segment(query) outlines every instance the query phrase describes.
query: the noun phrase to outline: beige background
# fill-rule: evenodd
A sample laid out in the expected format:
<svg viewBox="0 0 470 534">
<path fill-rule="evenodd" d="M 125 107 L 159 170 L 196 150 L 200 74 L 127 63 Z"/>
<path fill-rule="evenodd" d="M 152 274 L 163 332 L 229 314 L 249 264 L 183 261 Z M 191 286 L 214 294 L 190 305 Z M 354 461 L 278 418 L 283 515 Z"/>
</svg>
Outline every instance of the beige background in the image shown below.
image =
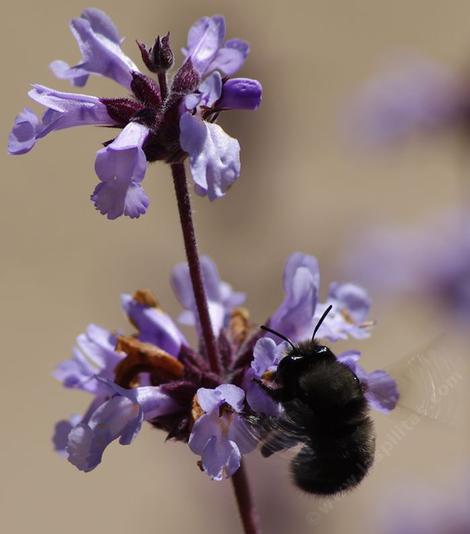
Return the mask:
<svg viewBox="0 0 470 534">
<path fill-rule="evenodd" d="M 169 269 L 184 258 L 169 170 L 160 164 L 151 166 L 144 185 L 152 200 L 148 214 L 139 221 L 121 220 L 111 223 L 95 212 L 88 198 L 97 180 L 93 171 L 94 154 L 107 133 L 94 128 L 60 132 L 42 140 L 32 153 L 16 159 L 2 154 L 0 229 L 2 248 L 0 290 L 2 339 L 0 531 L 15 534 L 101 533 L 126 534 L 240 532 L 229 483 L 213 483 L 197 471 L 194 455 L 182 445 L 163 444 L 163 435 L 146 427 L 131 447 L 110 446 L 100 467 L 86 476 L 53 454 L 50 443 L 53 422 L 85 407 L 87 396 L 65 390 L 49 376 L 51 369 L 69 354 L 75 337 L 92 321 L 110 328 L 128 328 L 119 308 L 119 293 L 150 286 L 168 311 L 176 315 L 178 307 L 167 283 Z M 252 43 L 252 53 L 241 75 L 259 78 L 264 86 L 263 107 L 256 113 L 227 114 L 221 121 L 226 130 L 241 140 L 243 174 L 226 199 L 213 204 L 195 197 L 194 204 L 201 249 L 216 259 L 223 277 L 248 293 L 253 318 L 260 322 L 280 303 L 282 266 L 289 252 L 301 250 L 320 257 L 324 287 L 339 272 L 342 249 L 354 227 L 394 221 L 418 221 L 436 209 L 458 202 L 459 146 L 455 138 L 441 139 L 376 156 L 355 153 L 340 136 L 340 115 L 352 93 L 397 50 L 420 51 L 459 69 L 470 57 L 470 7 L 466 0 L 395 0 L 231 1 L 139 0 L 133 2 L 99 1 L 96 5 L 110 13 L 127 41 L 124 49 L 137 60 L 134 38 L 150 42 L 158 32 L 171 31 L 175 50 L 184 44 L 188 26 L 200 15 L 222 13 L 227 19 L 229 36 L 241 36 Z M 424 422 L 398 442 L 357 491 L 329 504 L 304 496 L 291 487 L 283 459 L 266 461 L 253 454 L 248 461 L 265 533 L 308 533 L 376 532 L 370 521 L 389 489 L 416 479 L 444 489 L 469 458 L 466 438 L 448 433 L 441 426 Z M 79 56 L 66 22 L 87 6 L 78 0 L 30 2 L 18 0 L 3 5 L 0 45 L 2 56 L 2 146 L 6 146 L 8 131 L 16 113 L 28 104 L 27 86 L 34 81 L 69 91 L 67 83 L 54 80 L 46 65 L 58 57 L 72 62 Z M 377 301 L 373 315 L 380 321 L 371 340 L 347 345 L 362 349 L 369 368 L 379 367 L 414 349 L 435 333 L 438 317 L 429 307 L 407 302 L 406 308 Z M 84 91 L 104 96 L 121 94 L 119 87 L 108 81 L 93 79 Z M 378 417 L 379 446 L 384 444 L 399 419 Z"/>
</svg>

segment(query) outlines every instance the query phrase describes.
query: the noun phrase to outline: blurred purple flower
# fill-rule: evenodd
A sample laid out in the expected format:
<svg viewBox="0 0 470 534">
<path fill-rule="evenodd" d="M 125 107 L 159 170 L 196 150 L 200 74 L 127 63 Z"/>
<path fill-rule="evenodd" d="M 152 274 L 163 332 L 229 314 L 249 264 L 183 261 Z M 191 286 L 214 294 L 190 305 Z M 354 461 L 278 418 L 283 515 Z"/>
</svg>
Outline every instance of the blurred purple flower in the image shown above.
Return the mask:
<svg viewBox="0 0 470 534">
<path fill-rule="evenodd" d="M 382 500 L 380 518 L 374 531 L 384 534 L 464 534 L 470 531 L 470 511 L 468 504 L 470 493 L 470 486 L 467 479 L 463 484 L 453 484 L 454 487 L 446 489 L 414 484 L 406 484 L 406 486 L 396 488 L 394 495 Z"/>
<path fill-rule="evenodd" d="M 407 228 L 376 228 L 361 240 L 356 240 L 354 248 L 347 256 L 345 262 L 345 269 L 376 290 L 396 295 L 405 294 L 434 299 L 438 304 L 438 308 L 459 324 L 466 325 L 470 316 L 470 221 L 467 216 L 453 212 L 446 212 L 432 218 L 423 227 Z"/>
<path fill-rule="evenodd" d="M 461 126 L 468 116 L 469 96 L 465 80 L 460 80 L 442 66 L 423 58 L 414 58 L 400 63 L 381 76 L 369 81 L 357 98 L 353 108 L 351 129 L 355 139 L 360 139 L 369 143 L 383 144 L 401 141 L 414 134 L 431 132 L 441 130 L 451 126 Z"/>
<path fill-rule="evenodd" d="M 197 401 L 204 414 L 195 421 L 189 440 L 188 445 L 193 452 L 201 456 L 202 466 L 207 473 L 212 479 L 217 480 L 232 476 L 239 467 L 242 455 L 250 452 L 256 447 L 257 441 L 244 419 L 239 415 L 244 406 L 245 392 L 240 388 L 231 384 L 223 384 L 214 389 L 200 388 L 197 393 Z"/>
<path fill-rule="evenodd" d="M 138 43 L 145 65 L 153 72 L 159 72 L 159 83 L 140 72 L 137 66 L 122 51 L 119 33 L 110 18 L 99 9 L 86 9 L 80 17 L 72 20 L 71 29 L 82 54 L 82 60 L 73 67 L 62 61 L 54 61 L 50 66 L 58 78 L 66 79 L 76 86 L 84 86 L 91 74 L 109 77 L 132 92 L 131 98 L 101 98 L 85 95 L 59 92 L 36 84 L 28 95 L 47 109 L 41 119 L 26 107 L 17 117 L 9 138 L 8 148 L 11 155 L 24 154 L 33 148 L 37 140 L 56 130 L 83 125 L 93 125 L 119 128 L 123 131 L 97 152 L 95 169 L 100 180 L 91 197 L 96 209 L 110 220 L 124 215 L 135 219 L 147 211 L 149 200 L 141 185 L 149 162 L 160 160 L 170 163 L 183 162 L 188 156 L 196 192 L 213 200 L 222 197 L 240 175 L 239 143 L 228 135 L 214 122 L 221 111 L 232 109 L 256 109 L 261 102 L 262 87 L 256 80 L 228 78 L 241 67 L 248 53 L 248 47 L 244 41 L 230 40 L 224 43 L 225 26 L 223 17 L 206 17 L 196 22 L 190 30 L 188 40 L 187 59 L 176 73 L 168 90 L 165 71 L 173 64 L 173 54 L 169 45 L 169 36 L 157 40 L 152 50 Z"/>
</svg>

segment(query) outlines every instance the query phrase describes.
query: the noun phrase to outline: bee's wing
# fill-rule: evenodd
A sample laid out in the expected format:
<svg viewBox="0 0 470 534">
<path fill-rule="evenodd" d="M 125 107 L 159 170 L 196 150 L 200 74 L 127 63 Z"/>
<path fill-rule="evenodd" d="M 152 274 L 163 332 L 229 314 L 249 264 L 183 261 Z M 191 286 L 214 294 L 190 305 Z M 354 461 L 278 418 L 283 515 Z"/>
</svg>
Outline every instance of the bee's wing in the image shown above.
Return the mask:
<svg viewBox="0 0 470 534">
<path fill-rule="evenodd" d="M 399 406 L 458 429 L 462 429 L 468 419 L 468 406 L 469 394 L 467 386 L 470 379 L 470 355 L 457 343 L 441 335 L 428 345 L 390 366 L 387 371 L 397 382 L 400 395 Z"/>
</svg>

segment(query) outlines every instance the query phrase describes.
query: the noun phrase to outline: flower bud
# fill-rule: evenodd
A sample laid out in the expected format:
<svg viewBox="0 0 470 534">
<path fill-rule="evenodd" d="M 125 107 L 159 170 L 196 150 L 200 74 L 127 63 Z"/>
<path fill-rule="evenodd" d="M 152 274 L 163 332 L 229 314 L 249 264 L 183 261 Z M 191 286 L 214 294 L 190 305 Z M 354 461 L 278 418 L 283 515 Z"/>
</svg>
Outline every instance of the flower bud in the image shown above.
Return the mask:
<svg viewBox="0 0 470 534">
<path fill-rule="evenodd" d="M 259 107 L 261 101 L 262 91 L 261 84 L 256 80 L 241 78 L 234 78 L 226 81 L 223 86 L 221 99 L 216 104 L 216 109 L 238 109 L 253 110 Z"/>
<path fill-rule="evenodd" d="M 152 48 L 151 55 L 152 60 L 158 72 L 164 72 L 170 69 L 174 62 L 174 56 L 171 48 L 169 42 L 170 33 L 168 32 L 166 36 L 165 36 L 160 39 L 160 36 L 157 37 L 154 47 Z"/>
<path fill-rule="evenodd" d="M 149 49 L 142 43 L 137 41 L 144 63 L 150 71 L 154 73 L 165 72 L 171 68 L 174 62 L 174 56 L 171 48 L 169 42 L 170 33 L 168 32 L 166 36 L 162 37 L 158 36 L 153 47 Z"/>
</svg>

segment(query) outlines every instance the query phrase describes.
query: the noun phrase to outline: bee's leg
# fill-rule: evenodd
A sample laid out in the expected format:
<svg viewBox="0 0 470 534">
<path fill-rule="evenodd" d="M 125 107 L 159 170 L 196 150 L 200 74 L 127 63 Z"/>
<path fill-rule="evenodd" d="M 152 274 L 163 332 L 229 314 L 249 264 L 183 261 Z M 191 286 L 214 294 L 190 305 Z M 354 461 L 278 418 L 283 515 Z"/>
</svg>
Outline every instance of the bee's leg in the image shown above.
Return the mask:
<svg viewBox="0 0 470 534">
<path fill-rule="evenodd" d="M 277 402 L 286 402 L 291 400 L 291 395 L 287 393 L 286 389 L 281 387 L 279 388 L 273 388 L 267 385 L 261 380 L 257 378 L 254 378 L 253 381 L 257 383 L 270 398 Z"/>
</svg>

